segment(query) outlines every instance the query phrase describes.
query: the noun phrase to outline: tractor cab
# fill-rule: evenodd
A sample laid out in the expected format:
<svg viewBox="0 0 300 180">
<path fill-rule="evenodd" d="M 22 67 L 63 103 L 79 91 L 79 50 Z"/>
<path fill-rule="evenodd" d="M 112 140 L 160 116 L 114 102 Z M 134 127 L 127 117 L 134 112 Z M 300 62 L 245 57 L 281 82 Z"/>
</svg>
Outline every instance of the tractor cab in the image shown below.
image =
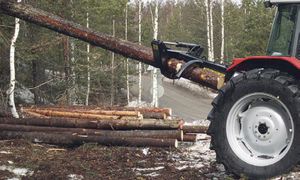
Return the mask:
<svg viewBox="0 0 300 180">
<path fill-rule="evenodd" d="M 267 56 L 284 56 L 295 57 L 300 59 L 300 42 L 299 38 L 300 32 L 300 13 L 298 13 L 300 9 L 300 5 L 300 1 L 283 1 L 285 0 L 273 1 L 265 1 L 266 8 L 267 7 L 277 6 L 277 10 L 273 25 L 267 49 Z"/>
</svg>

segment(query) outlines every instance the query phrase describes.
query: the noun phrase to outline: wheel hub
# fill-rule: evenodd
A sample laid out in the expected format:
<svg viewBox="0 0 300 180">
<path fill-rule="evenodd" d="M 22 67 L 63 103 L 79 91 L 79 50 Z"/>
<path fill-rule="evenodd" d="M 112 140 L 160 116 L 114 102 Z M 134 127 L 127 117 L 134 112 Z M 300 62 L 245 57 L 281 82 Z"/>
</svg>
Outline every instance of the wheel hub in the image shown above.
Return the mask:
<svg viewBox="0 0 300 180">
<path fill-rule="evenodd" d="M 246 96 L 237 101 L 229 112 L 226 128 L 226 132 L 229 143 L 238 157 L 248 163 L 258 166 L 263 166 L 271 164 L 280 160 L 288 150 L 293 138 L 293 125 L 292 118 L 287 108 L 279 99 L 271 95 L 263 93 L 255 93 Z"/>
<path fill-rule="evenodd" d="M 260 123 L 258 127 L 258 132 L 263 135 L 268 134 L 266 133 L 270 133 L 268 131 L 269 127 L 265 124 L 267 123 Z"/>
</svg>

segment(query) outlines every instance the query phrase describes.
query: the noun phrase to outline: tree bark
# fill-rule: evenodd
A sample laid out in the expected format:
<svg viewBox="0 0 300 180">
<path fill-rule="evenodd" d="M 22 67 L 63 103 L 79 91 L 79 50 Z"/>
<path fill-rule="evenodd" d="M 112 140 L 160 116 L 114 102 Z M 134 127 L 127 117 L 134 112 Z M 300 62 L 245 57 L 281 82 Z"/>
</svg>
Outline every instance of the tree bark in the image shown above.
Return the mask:
<svg viewBox="0 0 300 180">
<path fill-rule="evenodd" d="M 133 137 L 144 138 L 165 139 L 177 139 L 178 141 L 182 141 L 184 136 L 182 131 L 180 130 L 142 130 L 122 131 L 100 130 L 94 129 L 72 128 L 66 128 L 48 127 L 36 126 L 18 125 L 0 124 L 0 130 L 3 131 L 27 132 L 35 132 L 56 133 L 76 134 L 79 135 L 92 135 L 110 137 Z"/>
<path fill-rule="evenodd" d="M 152 49 L 144 46 L 138 45 L 134 43 L 119 39 L 111 36 L 96 32 L 92 30 L 75 23 L 63 19 L 57 16 L 47 12 L 37 9 L 36 9 L 29 5 L 20 4 L 13 2 L 10 0 L 0 0 L 0 9 L 1 13 L 20 18 L 26 21 L 34 23 L 41 26 L 66 35 L 73 37 L 114 52 L 129 58 L 135 59 L 139 61 L 153 66 L 158 67 L 154 60 L 153 55 Z M 201 68 L 194 68 L 191 72 L 184 74 L 183 77 L 191 80 L 213 89 L 217 89 L 221 87 L 219 85 L 224 83 L 224 75 L 218 74 L 211 71 L 210 81 L 207 82 L 205 77 L 199 76 L 199 72 L 207 72 Z M 170 59 L 168 64 L 168 71 L 175 72 L 179 71 L 184 62 L 179 60 L 174 59 Z"/>
<path fill-rule="evenodd" d="M 204 126 L 183 126 L 183 129 L 184 133 L 201 133 L 206 134 L 208 129 L 208 127 Z"/>
<path fill-rule="evenodd" d="M 13 117 L 18 118 L 20 118 L 16 109 L 14 96 L 15 90 L 15 85 L 16 81 L 15 76 L 16 72 L 15 71 L 15 48 L 17 39 L 19 34 L 20 28 L 20 22 L 19 18 L 15 18 L 15 29 L 14 34 L 11 40 L 10 53 L 10 81 L 9 88 L 7 92 L 9 99 L 9 107 L 13 116 Z M 17 3 L 20 3 L 21 1 L 22 0 L 17 0 Z"/>
<path fill-rule="evenodd" d="M 115 97 L 115 71 L 114 72 L 115 64 L 115 54 L 116 53 L 112 52 L 111 63 L 111 98 L 110 96 L 111 100 L 110 99 L 111 103 L 110 101 L 111 104 L 109 105 L 113 106 L 114 105 Z M 115 21 L 113 18 L 112 23 L 112 27 L 113 33 L 112 31 L 112 36 L 115 37 Z"/>
<path fill-rule="evenodd" d="M 142 138 L 132 138 L 116 137 L 94 136 L 87 136 L 75 135 L 51 133 L 31 132 L 22 132 L 4 131 L 0 131 L 0 139 L 26 139 L 31 141 L 35 143 L 43 143 L 59 145 L 81 145 L 85 143 L 97 143 L 102 145 L 119 146 L 125 146 L 146 147 L 178 147 L 178 141 L 175 139 L 164 139 Z"/>
<path fill-rule="evenodd" d="M 116 120 L 93 120 L 83 119 L 51 118 L 47 119 L 43 118 L 28 118 L 20 119 L 4 118 L 0 118 L 0 124 L 10 124 L 21 125 L 42 126 L 53 127 L 76 128 L 98 129 L 107 130 L 163 130 L 178 129 L 182 128 L 183 124 L 183 120 L 160 120 L 154 119 L 132 120 L 124 120 L 120 119 Z"/>
<path fill-rule="evenodd" d="M 90 110 L 74 109 L 52 108 L 23 108 L 23 111 L 26 112 L 34 112 L 42 114 L 51 115 L 52 112 L 65 112 L 70 113 L 89 114 L 100 115 L 113 116 L 131 116 L 139 118 L 143 117 L 140 112 L 136 111 L 120 111 L 98 110 Z M 150 114 L 148 118 L 151 118 Z M 158 119 L 162 119 L 164 118 L 160 118 Z M 154 117 L 155 115 L 151 116 Z M 163 117 L 162 115 L 161 117 Z"/>
<path fill-rule="evenodd" d="M 224 58 L 225 42 L 225 29 L 224 25 L 225 27 L 224 18 L 224 0 L 221 0 L 221 64 L 225 63 L 224 62 Z"/>
<path fill-rule="evenodd" d="M 188 142 L 196 142 L 197 140 L 197 135 L 195 134 L 186 134 L 184 135 L 183 136 L 183 140 L 181 141 Z"/>
<path fill-rule="evenodd" d="M 129 60 L 127 57 L 126 62 L 126 81 L 127 97 L 127 104 L 131 103 L 130 102 L 130 91 L 129 76 Z M 125 41 L 129 40 L 128 39 L 128 2 L 126 3 L 125 12 Z"/>
<path fill-rule="evenodd" d="M 87 44 L 87 87 L 86 96 L 85 105 L 88 106 L 89 104 L 90 89 L 91 79 L 90 64 L 90 44 Z M 89 12 L 87 12 L 86 15 L 87 16 L 86 19 L 86 28 L 89 28 Z"/>
<path fill-rule="evenodd" d="M 71 105 L 70 96 L 70 50 L 69 41 L 69 37 L 65 36 L 62 38 L 63 46 L 64 62 L 64 71 L 65 77 L 66 91 L 65 89 L 66 97 L 66 103 L 67 105 Z"/>
<path fill-rule="evenodd" d="M 29 109 L 36 109 L 45 110 L 64 111 L 69 111 L 74 112 L 72 111 L 84 112 L 88 112 L 115 111 L 133 111 L 138 112 L 142 115 L 145 113 L 151 112 L 152 113 L 163 113 L 167 115 L 165 116 L 172 116 L 172 109 L 170 108 L 141 108 L 131 107 L 107 106 L 109 107 L 103 106 L 60 106 L 44 106 L 40 107 L 41 106 L 38 107 L 22 108 L 26 110 Z"/>
<path fill-rule="evenodd" d="M 142 41 L 142 0 L 139 0 L 138 3 L 138 27 L 139 31 L 138 33 L 139 45 L 141 45 Z M 139 78 L 138 85 L 139 92 L 138 95 L 138 107 L 141 107 L 142 95 L 142 66 L 141 62 L 139 62 L 138 67 Z"/>
<path fill-rule="evenodd" d="M 157 79 L 158 73 L 156 68 L 154 68 L 152 72 L 152 81 L 153 79 L 152 86 L 152 106 L 154 107 L 158 107 L 159 103 L 158 102 L 158 83 Z M 154 33 L 153 35 L 153 39 L 157 40 L 158 38 L 158 21 L 159 15 L 158 8 L 159 4 L 158 0 L 155 0 L 155 12 L 153 20 L 153 29 Z"/>
<path fill-rule="evenodd" d="M 34 109 L 28 110 L 30 109 L 25 110 L 24 108 L 24 112 L 31 112 L 38 113 L 38 114 L 50 117 L 55 117 L 70 118 L 74 118 L 91 119 L 119 119 L 121 118 L 126 119 L 126 116 L 114 115 L 102 114 L 92 113 L 74 112 L 57 111 L 51 110 L 44 110 Z M 140 117 L 135 117 L 135 119 L 143 119 Z"/>
</svg>

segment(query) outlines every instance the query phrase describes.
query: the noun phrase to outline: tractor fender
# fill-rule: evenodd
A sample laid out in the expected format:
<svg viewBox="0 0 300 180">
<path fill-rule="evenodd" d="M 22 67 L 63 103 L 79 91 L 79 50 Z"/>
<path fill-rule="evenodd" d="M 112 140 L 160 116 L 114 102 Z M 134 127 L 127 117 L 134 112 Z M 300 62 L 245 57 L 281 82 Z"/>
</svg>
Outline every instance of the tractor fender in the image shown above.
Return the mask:
<svg viewBox="0 0 300 180">
<path fill-rule="evenodd" d="M 270 68 L 277 69 L 281 71 L 286 72 L 294 76 L 300 77 L 300 60 L 294 57 L 271 56 L 270 56 L 253 56 L 249 57 L 243 58 L 238 58 L 234 59 L 231 65 L 227 69 L 226 76 L 226 80 L 232 79 L 231 78 L 235 72 L 248 71 L 253 69 L 262 68 Z"/>
</svg>

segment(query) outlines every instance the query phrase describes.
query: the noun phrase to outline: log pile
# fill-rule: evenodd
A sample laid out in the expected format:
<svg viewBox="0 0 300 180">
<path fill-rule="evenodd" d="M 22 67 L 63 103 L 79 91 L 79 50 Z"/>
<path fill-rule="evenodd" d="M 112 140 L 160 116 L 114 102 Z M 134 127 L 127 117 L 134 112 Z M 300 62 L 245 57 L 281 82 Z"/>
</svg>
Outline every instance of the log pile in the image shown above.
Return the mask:
<svg viewBox="0 0 300 180">
<path fill-rule="evenodd" d="M 143 147 L 145 146 L 162 147 L 178 147 L 178 141 L 187 142 L 196 142 L 197 138 L 197 133 L 206 133 L 207 128 L 200 126 L 185 126 L 183 120 L 172 116 L 172 109 L 164 108 L 136 108 L 114 107 L 32 107 L 21 109 L 24 118 L 20 119 L 15 119 L 8 117 L 0 117 L 0 139 L 27 139 L 34 142 L 40 142 L 61 145 L 78 145 L 90 142 L 105 145 L 113 145 Z"/>
</svg>

